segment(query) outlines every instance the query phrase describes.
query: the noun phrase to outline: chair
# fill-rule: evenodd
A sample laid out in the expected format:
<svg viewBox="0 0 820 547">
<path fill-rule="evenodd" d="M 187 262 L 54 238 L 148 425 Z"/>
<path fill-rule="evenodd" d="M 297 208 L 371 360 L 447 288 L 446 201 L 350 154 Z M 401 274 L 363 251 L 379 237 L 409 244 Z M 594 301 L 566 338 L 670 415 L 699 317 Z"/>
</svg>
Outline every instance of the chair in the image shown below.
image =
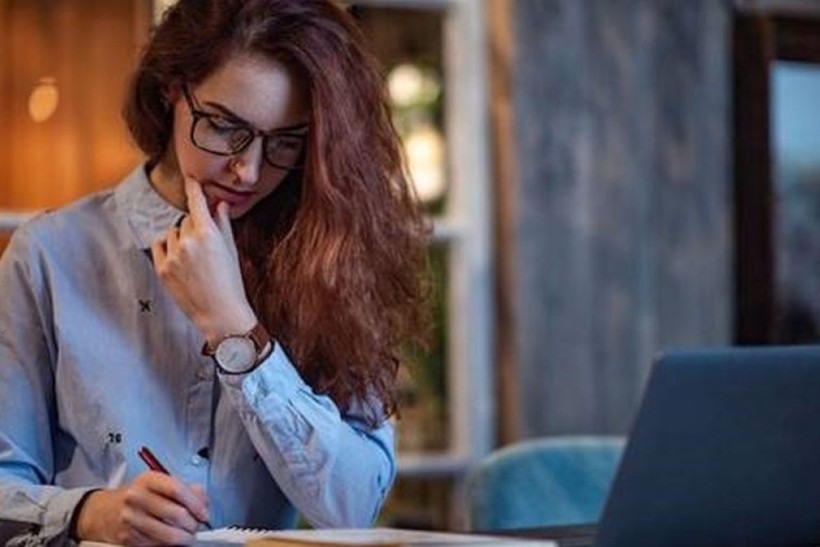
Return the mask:
<svg viewBox="0 0 820 547">
<path fill-rule="evenodd" d="M 471 472 L 467 482 L 469 526 L 474 530 L 494 530 L 594 523 L 598 521 L 624 446 L 624 439 L 620 437 L 582 436 L 565 436 L 523 441 L 502 448 L 492 453 Z"/>
</svg>

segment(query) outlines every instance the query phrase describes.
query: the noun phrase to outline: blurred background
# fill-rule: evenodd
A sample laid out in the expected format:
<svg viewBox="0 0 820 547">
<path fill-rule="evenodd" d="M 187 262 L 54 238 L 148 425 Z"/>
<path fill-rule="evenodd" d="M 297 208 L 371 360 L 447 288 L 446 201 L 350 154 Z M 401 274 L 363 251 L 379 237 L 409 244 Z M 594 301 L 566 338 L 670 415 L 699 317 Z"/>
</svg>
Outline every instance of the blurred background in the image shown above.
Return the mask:
<svg viewBox="0 0 820 547">
<path fill-rule="evenodd" d="M 464 478 L 491 450 L 522 439 L 579 434 L 626 435 L 655 355 L 667 347 L 817 342 L 820 312 L 820 22 L 819 0 L 371 0 L 344 3 L 365 29 L 382 63 L 394 114 L 421 204 L 436 226 L 429 259 L 436 280 L 435 341 L 429 353 L 407 352 L 410 365 L 401 373 L 402 413 L 399 428 L 400 477 L 381 519 L 384 525 L 458 530 L 464 527 Z M 119 112 L 127 79 L 139 49 L 167 3 L 156 0 L 0 0 L 0 253 L 13 229 L 30 215 L 114 184 L 142 159 L 126 134 Z"/>
</svg>

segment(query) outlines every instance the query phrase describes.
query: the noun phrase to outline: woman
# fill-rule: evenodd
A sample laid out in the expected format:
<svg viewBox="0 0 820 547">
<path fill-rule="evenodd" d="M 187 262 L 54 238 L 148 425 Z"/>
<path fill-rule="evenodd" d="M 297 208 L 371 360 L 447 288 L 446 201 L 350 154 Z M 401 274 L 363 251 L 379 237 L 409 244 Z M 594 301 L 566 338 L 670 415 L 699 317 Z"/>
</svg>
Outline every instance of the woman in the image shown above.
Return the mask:
<svg viewBox="0 0 820 547">
<path fill-rule="evenodd" d="M 277 528 L 293 525 L 296 510 L 315 526 L 365 526 L 375 518 L 396 475 L 392 424 L 398 345 L 424 332 L 422 267 L 425 231 L 405 179 L 378 72 L 349 16 L 329 0 L 182 0 L 167 12 L 143 53 L 129 91 L 124 115 L 132 135 L 149 159 L 111 191 L 91 196 L 56 212 L 42 215 L 18 230 L 0 262 L 0 522 L 20 537 L 58 544 L 70 538 L 129 544 L 190 544 L 201 523 Z M 171 474 L 148 470 L 137 455 L 143 445 L 150 448 Z"/>
</svg>

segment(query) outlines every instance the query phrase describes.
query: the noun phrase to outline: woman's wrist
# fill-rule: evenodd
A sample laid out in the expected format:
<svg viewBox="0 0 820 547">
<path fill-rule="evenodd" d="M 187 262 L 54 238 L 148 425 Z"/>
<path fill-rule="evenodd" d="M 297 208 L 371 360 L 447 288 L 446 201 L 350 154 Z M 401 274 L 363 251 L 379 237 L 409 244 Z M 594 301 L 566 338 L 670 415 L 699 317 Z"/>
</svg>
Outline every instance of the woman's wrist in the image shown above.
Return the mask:
<svg viewBox="0 0 820 547">
<path fill-rule="evenodd" d="M 248 306 L 243 310 L 232 313 L 227 313 L 208 321 L 203 321 L 199 328 L 205 339 L 209 347 L 214 347 L 223 339 L 228 336 L 244 334 L 251 330 L 258 323 L 258 319 L 252 309 Z"/>
<path fill-rule="evenodd" d="M 101 533 L 97 526 L 97 520 L 94 516 L 101 514 L 102 506 L 105 502 L 104 500 L 106 492 L 100 489 L 96 489 L 88 492 L 82 497 L 76 507 L 72 516 L 70 527 L 70 538 L 77 540 L 95 540 L 103 539 Z"/>
</svg>

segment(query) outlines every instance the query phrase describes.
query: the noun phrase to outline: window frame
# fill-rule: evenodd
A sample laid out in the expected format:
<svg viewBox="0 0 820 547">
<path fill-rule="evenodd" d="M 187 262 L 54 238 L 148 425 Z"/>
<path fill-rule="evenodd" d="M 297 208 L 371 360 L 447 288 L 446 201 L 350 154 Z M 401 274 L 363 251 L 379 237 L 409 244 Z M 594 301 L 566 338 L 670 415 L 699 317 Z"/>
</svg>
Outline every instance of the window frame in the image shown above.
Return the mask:
<svg viewBox="0 0 820 547">
<path fill-rule="evenodd" d="M 771 7 L 740 9 L 736 12 L 733 35 L 734 76 L 734 242 L 735 255 L 734 342 L 741 345 L 771 343 L 775 340 L 776 316 L 776 255 L 774 230 L 776 221 L 771 124 L 772 97 L 771 80 L 775 61 L 794 61 L 820 64 L 820 9 L 804 9 Z"/>
<path fill-rule="evenodd" d="M 492 364 L 495 346 L 493 324 L 494 310 L 492 301 L 493 271 L 489 134 L 490 130 L 486 46 L 486 0 L 355 0 L 349 4 L 373 7 L 441 10 L 445 18 L 444 31 L 445 132 L 449 181 L 449 195 L 445 212 L 434 220 L 433 242 L 449 244 L 448 328 L 447 405 L 451 434 L 450 448 L 444 452 L 412 452 L 399 454 L 399 472 L 401 476 L 424 477 L 463 475 L 493 448 L 496 410 Z"/>
</svg>

